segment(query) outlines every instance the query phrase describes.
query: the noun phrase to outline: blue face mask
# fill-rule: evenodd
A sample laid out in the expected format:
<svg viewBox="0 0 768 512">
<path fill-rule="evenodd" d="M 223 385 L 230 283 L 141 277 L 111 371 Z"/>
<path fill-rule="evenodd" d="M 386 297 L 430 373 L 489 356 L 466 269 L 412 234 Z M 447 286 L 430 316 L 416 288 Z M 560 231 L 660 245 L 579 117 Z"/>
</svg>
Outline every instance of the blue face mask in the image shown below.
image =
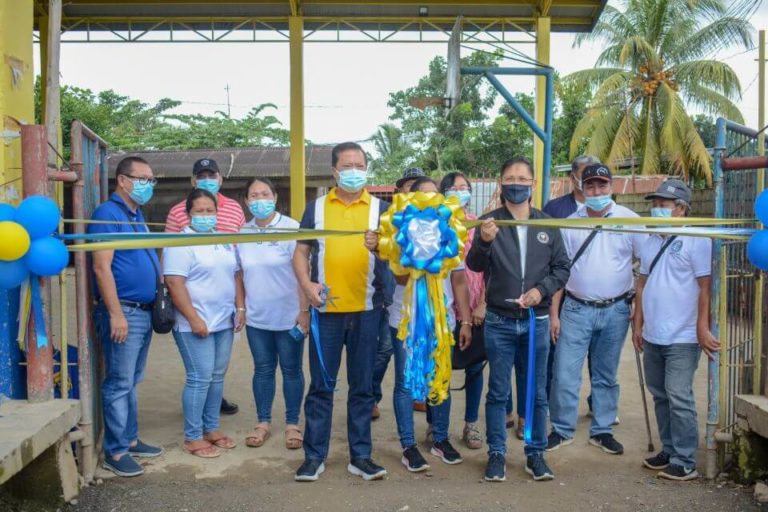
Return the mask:
<svg viewBox="0 0 768 512">
<path fill-rule="evenodd" d="M 609 206 L 612 200 L 610 193 L 605 195 L 597 196 L 585 196 L 585 203 L 588 209 L 598 212 L 602 211 Z"/>
<path fill-rule="evenodd" d="M 154 186 L 150 183 L 142 184 L 137 181 L 132 181 L 132 189 L 130 193 L 129 192 L 129 197 L 139 205 L 144 205 L 149 202 L 153 195 Z"/>
<path fill-rule="evenodd" d="M 191 226 L 193 230 L 203 233 L 212 231 L 215 228 L 217 220 L 217 215 L 199 215 L 191 217 Z"/>
<path fill-rule="evenodd" d="M 503 199 L 514 204 L 520 204 L 528 201 L 531 196 L 532 191 L 532 187 L 527 185 L 513 184 L 506 185 L 502 185 L 502 195 Z"/>
<path fill-rule="evenodd" d="M 196 189 L 206 190 L 215 196 L 220 189 L 220 184 L 218 179 L 196 179 Z"/>
<path fill-rule="evenodd" d="M 275 210 L 275 201 L 267 199 L 262 199 L 260 200 L 255 200 L 249 203 L 248 206 L 251 213 L 258 219 L 265 219 L 269 217 Z"/>
<path fill-rule="evenodd" d="M 471 199 L 471 192 L 467 190 L 461 190 L 457 191 L 446 191 L 446 197 L 458 197 L 461 207 L 465 207 Z"/>
<path fill-rule="evenodd" d="M 651 209 L 651 217 L 662 218 L 667 218 L 672 217 L 672 209 L 670 208 L 655 207 Z"/>
<path fill-rule="evenodd" d="M 367 171 L 356 169 L 351 169 L 347 170 L 340 170 L 339 175 L 338 184 L 344 191 L 353 193 L 362 190 L 367 183 Z"/>
</svg>

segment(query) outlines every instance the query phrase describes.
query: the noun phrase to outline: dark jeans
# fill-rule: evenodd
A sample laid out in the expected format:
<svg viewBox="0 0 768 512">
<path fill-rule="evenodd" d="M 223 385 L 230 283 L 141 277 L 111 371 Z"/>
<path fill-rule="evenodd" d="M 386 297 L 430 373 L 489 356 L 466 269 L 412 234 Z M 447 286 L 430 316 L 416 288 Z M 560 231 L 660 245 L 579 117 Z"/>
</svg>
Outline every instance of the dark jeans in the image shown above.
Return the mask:
<svg viewBox="0 0 768 512">
<path fill-rule="evenodd" d="M 347 379 L 349 388 L 347 400 L 347 427 L 350 458 L 370 458 L 372 450 L 371 429 L 371 416 L 375 403 L 372 388 L 374 363 L 377 346 L 377 338 L 382 308 L 378 307 L 370 311 L 351 313 L 319 313 L 320 344 L 325 367 L 329 377 L 335 381 L 341 363 L 342 349 L 346 346 Z M 328 457 L 332 423 L 334 390 L 328 388 L 324 379 L 313 334 L 310 334 L 309 357 L 311 381 L 305 401 L 305 418 L 306 422 L 304 441 L 305 459 L 324 460 Z"/>
<path fill-rule="evenodd" d="M 373 391 L 375 402 L 378 403 L 382 400 L 383 395 L 381 386 L 391 358 L 393 354 L 393 339 L 390 335 L 389 316 L 388 312 L 386 308 L 382 308 L 381 319 L 379 325 L 377 349 L 375 359 L 373 377 Z"/>
</svg>

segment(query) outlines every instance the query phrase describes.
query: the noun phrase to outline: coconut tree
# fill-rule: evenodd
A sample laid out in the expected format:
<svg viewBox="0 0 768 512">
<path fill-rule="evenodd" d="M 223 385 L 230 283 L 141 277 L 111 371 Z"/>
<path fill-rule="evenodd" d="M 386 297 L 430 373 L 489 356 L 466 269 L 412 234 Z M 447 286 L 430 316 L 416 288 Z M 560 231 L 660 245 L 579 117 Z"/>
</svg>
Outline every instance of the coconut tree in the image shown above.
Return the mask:
<svg viewBox="0 0 768 512">
<path fill-rule="evenodd" d="M 752 48 L 753 30 L 747 19 L 761 2 L 753 0 L 626 0 L 619 8 L 609 4 L 592 32 L 577 36 L 574 47 L 588 41 L 604 43 L 594 68 L 570 74 L 566 79 L 590 88 L 594 92 L 589 108 L 578 124 L 571 140 L 570 151 L 572 157 L 586 143 L 586 153 L 594 154 L 610 165 L 622 160 L 638 157 L 641 174 L 665 173 L 711 179 L 710 157 L 686 108 L 692 108 L 741 122 L 743 117 L 733 102 L 741 97 L 739 77 L 727 63 L 712 58 L 718 51 L 731 47 Z"/>
</svg>

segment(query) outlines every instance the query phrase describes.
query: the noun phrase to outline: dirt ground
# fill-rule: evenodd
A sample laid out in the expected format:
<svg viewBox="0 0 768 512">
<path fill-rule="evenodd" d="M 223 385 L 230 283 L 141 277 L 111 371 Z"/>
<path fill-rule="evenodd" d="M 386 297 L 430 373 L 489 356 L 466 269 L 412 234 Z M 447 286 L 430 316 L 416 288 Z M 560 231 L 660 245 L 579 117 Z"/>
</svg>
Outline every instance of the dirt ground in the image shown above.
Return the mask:
<svg viewBox="0 0 768 512">
<path fill-rule="evenodd" d="M 427 473 L 409 474 L 401 464 L 391 398 L 393 378 L 391 365 L 384 382 L 385 400 L 381 403 L 382 417 L 373 424 L 374 459 L 389 470 L 385 481 L 367 482 L 347 474 L 345 384 L 337 392 L 331 453 L 325 472 L 317 483 L 293 483 L 293 473 L 303 460 L 303 451 L 286 451 L 283 438 L 284 412 L 279 382 L 274 411 L 273 435 L 261 449 L 245 448 L 243 438 L 255 423 L 255 407 L 251 390 L 252 359 L 243 333 L 237 340 L 226 382 L 226 397 L 241 405 L 238 415 L 222 418 L 222 430 L 236 438 L 240 446 L 217 459 L 203 460 L 182 452 L 182 422 L 180 398 L 184 377 L 179 353 L 170 335 L 154 337 L 145 381 L 140 387 L 140 413 L 141 439 L 163 445 L 167 454 L 145 464 L 146 475 L 131 479 L 115 478 L 100 470 L 98 476 L 103 483 L 84 489 L 77 505 L 65 507 L 72 511 L 171 511 L 186 512 L 216 510 L 237 511 L 418 511 L 427 510 L 466 511 L 553 510 L 586 511 L 683 510 L 714 511 L 759 510 L 748 489 L 728 484 L 701 481 L 681 484 L 658 480 L 654 473 L 640 467 L 647 448 L 634 356 L 629 343 L 625 346 L 620 369 L 621 390 L 620 423 L 614 431 L 627 450 L 623 456 L 610 456 L 587 444 L 589 420 L 583 400 L 575 443 L 546 456 L 557 478 L 552 482 L 534 483 L 523 471 L 522 443 L 513 437 L 509 442 L 507 482 L 498 484 L 483 483 L 482 477 L 486 458 L 485 449 L 470 451 L 460 441 L 464 408 L 464 392 L 454 392 L 451 431 L 455 445 L 466 459 L 458 466 L 448 466 L 427 454 L 432 470 Z M 706 366 L 702 359 L 696 381 L 702 436 L 706 401 Z M 418 438 L 423 441 L 426 425 L 423 413 L 415 413 Z M 463 373 L 454 371 L 454 386 L 462 385 Z M 654 427 L 654 444 L 660 448 Z M 429 447 L 422 442 L 424 454 Z M 703 467 L 703 450 L 699 458 Z"/>
</svg>

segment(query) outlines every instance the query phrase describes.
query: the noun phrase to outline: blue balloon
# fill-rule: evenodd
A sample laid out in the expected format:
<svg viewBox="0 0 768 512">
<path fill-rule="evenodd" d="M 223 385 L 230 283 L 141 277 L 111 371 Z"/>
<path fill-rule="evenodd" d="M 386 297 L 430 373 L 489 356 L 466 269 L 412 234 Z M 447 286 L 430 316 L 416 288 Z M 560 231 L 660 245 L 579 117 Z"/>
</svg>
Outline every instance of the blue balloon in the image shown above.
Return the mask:
<svg viewBox="0 0 768 512">
<path fill-rule="evenodd" d="M 13 221 L 15 217 L 16 209 L 13 205 L 6 203 L 0 203 L 0 221 Z"/>
<path fill-rule="evenodd" d="M 69 256 L 66 246 L 61 240 L 51 237 L 34 239 L 31 244 L 28 252 L 23 259 L 29 271 L 34 274 L 45 277 L 58 275 L 66 266 L 68 262 Z"/>
<path fill-rule="evenodd" d="M 12 261 L 0 261 L 0 289 L 4 289 L 8 290 L 13 289 L 21 285 L 29 276 L 29 272 L 22 258 Z"/>
<path fill-rule="evenodd" d="M 32 240 L 50 235 L 58 228 L 60 217 L 60 212 L 56 203 L 48 197 L 37 195 L 35 196 L 30 196 L 23 200 L 17 209 L 14 220 L 21 225 L 28 231 L 29 235 Z"/>
<path fill-rule="evenodd" d="M 754 233 L 747 244 L 747 255 L 750 262 L 756 267 L 761 270 L 768 271 L 768 230 L 762 230 Z"/>
<path fill-rule="evenodd" d="M 755 202 L 754 208 L 756 216 L 760 221 L 763 225 L 768 225 L 768 190 L 764 190 L 757 198 Z"/>
</svg>

